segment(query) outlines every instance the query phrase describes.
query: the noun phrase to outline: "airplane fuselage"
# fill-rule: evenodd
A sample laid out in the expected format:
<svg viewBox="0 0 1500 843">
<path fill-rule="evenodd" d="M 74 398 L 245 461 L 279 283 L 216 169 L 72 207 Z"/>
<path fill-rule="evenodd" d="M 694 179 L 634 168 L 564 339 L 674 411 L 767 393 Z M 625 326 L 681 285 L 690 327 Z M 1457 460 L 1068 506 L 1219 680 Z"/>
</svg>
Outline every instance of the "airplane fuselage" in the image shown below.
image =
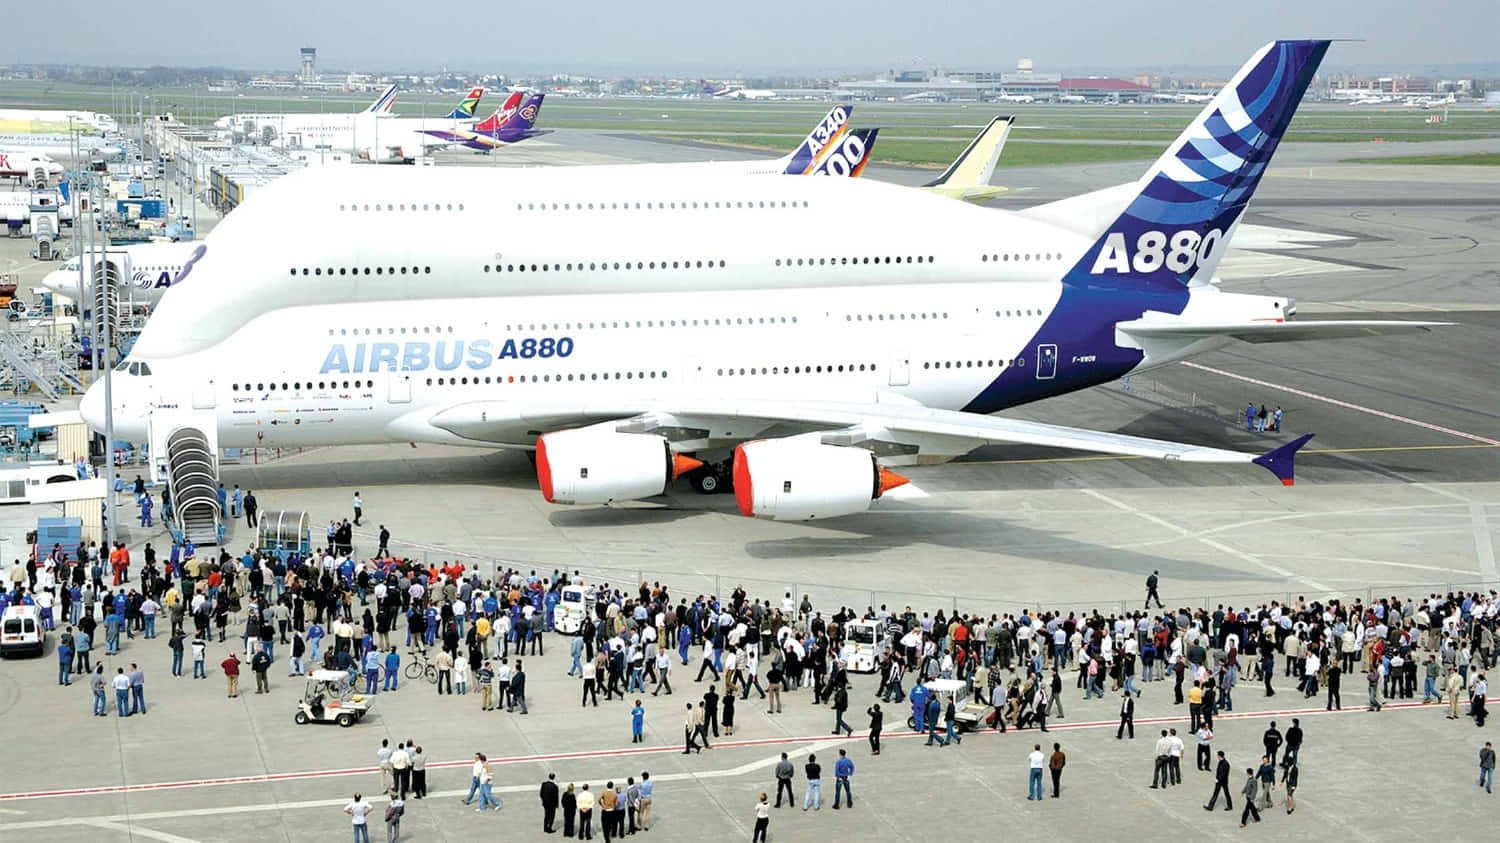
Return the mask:
<svg viewBox="0 0 1500 843">
<path fill-rule="evenodd" d="M 163 300 L 130 356 L 149 365 L 153 376 L 117 378 L 115 421 L 120 438 L 143 438 L 149 412 L 213 410 L 223 446 L 409 441 L 530 446 L 538 433 L 603 415 L 626 416 L 702 396 L 908 402 L 984 413 L 1113 380 L 1152 360 L 1117 339 L 1114 325 L 1149 312 L 1181 313 L 1191 296 L 1091 293 L 1059 282 L 1091 244 L 1081 236 L 1010 213 L 978 208 L 898 186 L 844 179 L 760 179 L 702 171 L 623 167 L 568 170 L 313 172 L 289 176 L 226 219 L 207 239 L 205 254 Z M 479 443 L 444 428 L 443 413 L 487 401 L 495 430 Z"/>
</svg>

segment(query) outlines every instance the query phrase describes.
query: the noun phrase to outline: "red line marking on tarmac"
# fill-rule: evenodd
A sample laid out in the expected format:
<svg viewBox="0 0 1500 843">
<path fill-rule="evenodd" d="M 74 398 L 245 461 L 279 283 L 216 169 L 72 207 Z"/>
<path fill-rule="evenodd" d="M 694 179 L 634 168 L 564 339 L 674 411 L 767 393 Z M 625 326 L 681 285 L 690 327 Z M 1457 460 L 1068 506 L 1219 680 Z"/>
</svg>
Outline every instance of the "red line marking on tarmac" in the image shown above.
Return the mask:
<svg viewBox="0 0 1500 843">
<path fill-rule="evenodd" d="M 1286 386 L 1238 374 L 1192 362 L 1184 361 L 1182 365 L 1192 368 L 1264 387 L 1281 391 L 1363 413 L 1494 446 L 1500 446 L 1500 441 L 1360 405 Z"/>
<path fill-rule="evenodd" d="M 379 773 L 379 767 L 357 767 L 176 781 L 6 793 L 0 793 L 0 803 L 37 799 L 90 795 L 126 794 L 219 786 L 343 777 Z M 681 753 L 674 745 L 654 747 L 637 747 L 489 758 L 492 765 L 504 766 L 526 763 Z M 716 742 L 715 748 L 735 748 L 847 741 L 866 738 L 867 732 L 858 730 L 852 736 L 824 735 L 754 739 Z M 1288 708 L 1265 711 L 1228 712 L 1215 715 L 1214 721 L 1282 717 L 1364 713 L 1364 706 L 1332 711 L 1320 708 Z M 1118 727 L 1118 719 L 1053 723 L 1048 732 Z M 1134 720 L 1137 727 L 1186 722 L 1187 716 L 1159 716 Z M 904 730 L 883 735 L 883 740 L 920 739 L 927 733 Z M 466 767 L 472 763 L 471 759 L 427 763 L 427 769 Z M 1410 710 L 1425 708 L 1421 702 L 1384 703 L 1383 709 Z M 969 736 L 984 734 L 996 735 L 1006 734 L 986 728 L 970 732 Z M 1441 702 L 1428 710 L 1437 711 L 1445 706 Z M 1028 729 L 1021 732 L 1037 735 L 1041 732 Z M 1499 695 L 1489 699 L 1500 701 Z"/>
</svg>

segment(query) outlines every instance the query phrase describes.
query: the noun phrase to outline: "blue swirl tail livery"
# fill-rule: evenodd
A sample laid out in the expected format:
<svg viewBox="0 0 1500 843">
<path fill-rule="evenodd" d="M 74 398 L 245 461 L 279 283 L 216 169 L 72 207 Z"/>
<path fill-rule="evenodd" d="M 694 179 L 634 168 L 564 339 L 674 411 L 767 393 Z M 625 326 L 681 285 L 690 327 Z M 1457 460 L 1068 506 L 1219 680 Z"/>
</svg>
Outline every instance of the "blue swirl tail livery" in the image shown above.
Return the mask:
<svg viewBox="0 0 1500 843">
<path fill-rule="evenodd" d="M 1145 291 L 1174 293 L 1197 277 L 1210 278 L 1329 45 L 1328 40 L 1272 42 L 1257 52 L 1240 70 L 1134 186 L 1135 192 L 1125 207 L 1071 271 L 1068 280 L 1119 285 Z"/>
</svg>

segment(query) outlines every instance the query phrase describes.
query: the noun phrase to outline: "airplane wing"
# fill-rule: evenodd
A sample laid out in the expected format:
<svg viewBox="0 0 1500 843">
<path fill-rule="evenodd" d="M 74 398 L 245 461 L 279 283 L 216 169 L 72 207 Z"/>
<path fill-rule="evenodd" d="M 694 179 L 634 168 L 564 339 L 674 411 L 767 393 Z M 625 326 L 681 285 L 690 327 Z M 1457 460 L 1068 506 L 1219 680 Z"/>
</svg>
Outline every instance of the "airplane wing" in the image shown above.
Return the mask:
<svg viewBox="0 0 1500 843">
<path fill-rule="evenodd" d="M 545 407 L 529 407 L 523 419 L 517 418 L 514 405 L 498 402 L 472 402 L 445 410 L 430 419 L 431 424 L 459 436 L 480 441 L 498 441 L 520 421 L 531 430 L 545 431 L 598 425 L 621 432 L 657 434 L 672 442 L 673 451 L 694 450 L 771 436 L 811 438 L 824 445 L 864 447 L 884 464 L 905 465 L 945 461 L 988 444 L 1024 444 L 1193 463 L 1258 464 L 1273 472 L 1286 486 L 1293 483 L 1293 455 L 1313 436 L 1305 435 L 1263 455 L 1009 418 L 927 408 L 894 395 L 875 395 L 876 402 L 797 401 L 768 399 L 715 402 L 696 399 L 678 406 L 670 398 L 651 408 L 569 406 L 550 413 Z"/>
</svg>

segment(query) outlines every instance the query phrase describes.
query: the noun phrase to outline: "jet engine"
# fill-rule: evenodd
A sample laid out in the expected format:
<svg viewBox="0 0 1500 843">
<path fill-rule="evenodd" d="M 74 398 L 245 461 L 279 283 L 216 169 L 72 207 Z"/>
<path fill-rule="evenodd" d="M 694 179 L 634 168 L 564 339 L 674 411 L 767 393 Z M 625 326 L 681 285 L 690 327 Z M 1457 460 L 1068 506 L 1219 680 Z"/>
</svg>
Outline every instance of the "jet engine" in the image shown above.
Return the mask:
<svg viewBox="0 0 1500 843">
<path fill-rule="evenodd" d="M 383 164 L 404 164 L 411 163 L 413 156 L 406 155 L 403 147 L 398 145 L 386 146 L 367 146 L 357 151 L 356 157 L 360 160 L 372 163 Z"/>
<path fill-rule="evenodd" d="M 585 428 L 544 434 L 538 438 L 536 445 L 536 467 L 539 484 L 545 501 L 560 504 L 604 504 L 619 500 L 632 500 L 660 495 L 673 479 L 702 465 L 700 461 L 688 456 L 673 453 L 667 440 L 657 435 L 625 433 Z"/>
<path fill-rule="evenodd" d="M 906 478 L 880 467 L 873 453 L 864 449 L 790 440 L 760 440 L 742 444 L 736 448 L 733 461 L 733 485 L 740 511 L 743 515 L 772 520 L 808 520 L 834 517 L 863 512 L 886 491 L 909 482 Z"/>
</svg>

